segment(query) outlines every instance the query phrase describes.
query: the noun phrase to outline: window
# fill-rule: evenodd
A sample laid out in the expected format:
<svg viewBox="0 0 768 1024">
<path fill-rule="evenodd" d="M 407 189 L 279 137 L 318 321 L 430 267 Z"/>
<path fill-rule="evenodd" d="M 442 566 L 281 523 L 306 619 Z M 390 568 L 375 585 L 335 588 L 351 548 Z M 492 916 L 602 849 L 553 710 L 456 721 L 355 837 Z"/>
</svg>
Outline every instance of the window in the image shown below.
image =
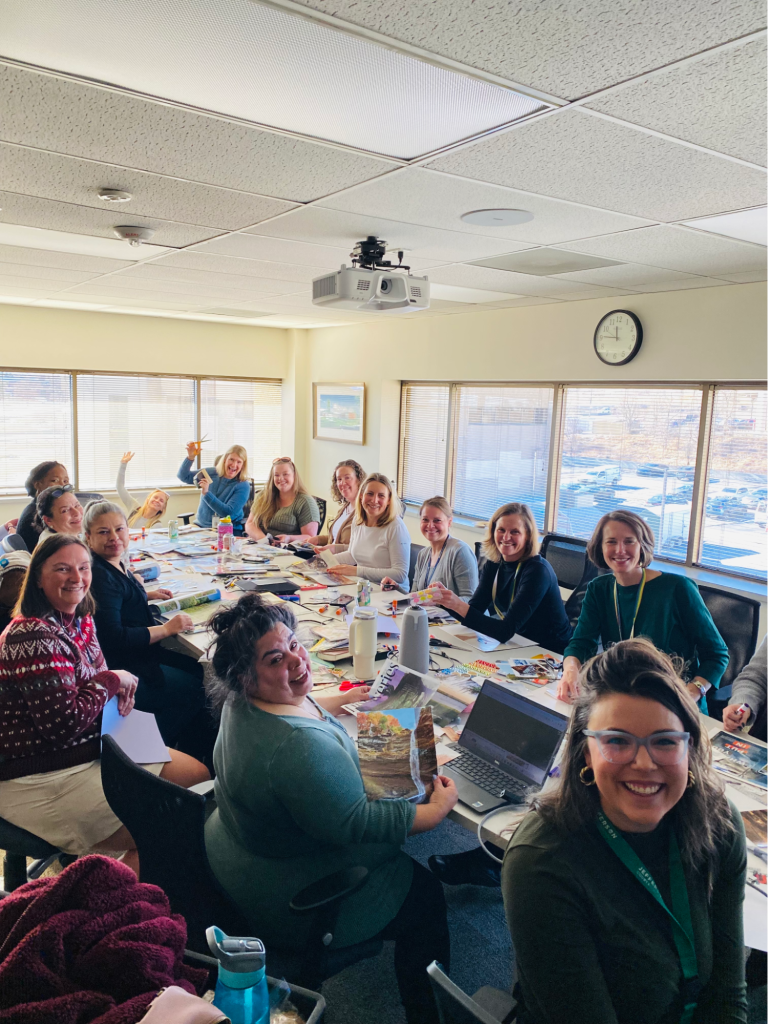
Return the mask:
<svg viewBox="0 0 768 1024">
<path fill-rule="evenodd" d="M 71 384 L 71 375 L 63 373 L 36 373 L 5 371 L 0 373 L 0 495 L 16 495 L 24 493 L 24 482 L 33 467 L 42 461 L 57 460 L 64 464 L 74 479 Z"/>
<path fill-rule="evenodd" d="M 600 516 L 618 507 L 636 512 L 650 524 L 656 539 L 656 552 L 672 559 L 686 560 L 691 514 L 691 504 L 697 452 L 702 393 L 700 388 L 590 388 L 566 387 L 564 400 L 557 532 L 589 539 Z"/>
<path fill-rule="evenodd" d="M 507 502 L 520 501 L 529 505 L 540 528 L 544 528 L 547 477 L 553 400 L 553 388 L 468 386 L 456 387 L 456 432 L 453 506 L 458 513 L 482 519 L 488 518 L 499 506 Z"/>
<path fill-rule="evenodd" d="M 401 471 L 400 494 L 404 500 L 419 505 L 426 499 L 445 494 L 445 479 L 450 386 L 435 386 L 405 385 L 402 392 L 401 421 Z"/>
<path fill-rule="evenodd" d="M 281 382 L 260 381 L 201 379 L 200 383 L 201 393 L 201 436 L 208 439 L 203 448 L 202 465 L 210 465 L 233 444 L 243 445 L 248 453 L 248 475 L 258 482 L 266 481 L 273 460 L 283 454 L 281 450 L 282 425 Z"/>
<path fill-rule="evenodd" d="M 709 464 L 702 530 L 701 564 L 766 579 L 766 530 L 768 493 L 766 475 L 766 392 L 762 390 L 716 388 L 713 406 Z"/>
<path fill-rule="evenodd" d="M 78 434 L 79 486 L 81 490 L 110 491 L 114 489 L 119 462 L 123 452 L 130 450 L 136 453 L 128 471 L 129 489 L 178 486 L 176 474 L 185 454 L 185 444 L 196 436 L 195 381 L 191 378 L 115 375 L 83 375 L 77 374 L 77 428 Z"/>
</svg>

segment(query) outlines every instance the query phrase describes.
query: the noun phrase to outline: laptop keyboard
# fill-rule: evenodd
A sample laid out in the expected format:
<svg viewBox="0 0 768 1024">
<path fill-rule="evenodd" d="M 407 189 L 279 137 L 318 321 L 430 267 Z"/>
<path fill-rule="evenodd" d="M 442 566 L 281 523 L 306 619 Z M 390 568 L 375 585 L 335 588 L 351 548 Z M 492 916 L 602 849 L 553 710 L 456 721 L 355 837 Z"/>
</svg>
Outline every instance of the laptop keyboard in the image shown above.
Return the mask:
<svg viewBox="0 0 768 1024">
<path fill-rule="evenodd" d="M 503 791 L 512 791 L 524 796 L 528 787 L 480 758 L 468 753 L 463 753 L 460 757 L 449 762 L 450 768 L 459 771 L 482 789 L 496 796 L 500 796 Z"/>
</svg>

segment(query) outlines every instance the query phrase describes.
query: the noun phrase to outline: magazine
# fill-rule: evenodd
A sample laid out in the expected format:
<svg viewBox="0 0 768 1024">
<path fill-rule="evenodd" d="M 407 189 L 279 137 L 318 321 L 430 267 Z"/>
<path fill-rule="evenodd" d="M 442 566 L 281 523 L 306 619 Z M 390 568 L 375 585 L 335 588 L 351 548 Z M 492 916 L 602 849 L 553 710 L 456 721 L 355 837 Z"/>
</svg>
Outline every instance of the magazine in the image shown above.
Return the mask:
<svg viewBox="0 0 768 1024">
<path fill-rule="evenodd" d="M 438 679 L 399 667 L 396 662 L 391 662 L 374 682 L 369 697 L 364 701 L 344 706 L 349 713 L 380 711 L 424 706 L 432 696 L 438 684 Z"/>
<path fill-rule="evenodd" d="M 711 739 L 713 762 L 715 769 L 729 776 L 764 790 L 768 789 L 768 749 L 742 736 L 720 730 Z"/>
<path fill-rule="evenodd" d="M 463 676 L 449 675 L 441 678 L 438 688 L 439 693 L 451 698 L 460 703 L 465 707 L 474 703 L 485 679 L 481 676 Z"/>
<path fill-rule="evenodd" d="M 438 773 L 432 714 L 430 708 L 404 708 L 387 712 L 374 711 L 357 713 L 359 762 L 365 789 L 369 800 L 392 799 L 405 799 L 417 803 L 425 802 L 432 793 L 434 776 Z"/>
</svg>

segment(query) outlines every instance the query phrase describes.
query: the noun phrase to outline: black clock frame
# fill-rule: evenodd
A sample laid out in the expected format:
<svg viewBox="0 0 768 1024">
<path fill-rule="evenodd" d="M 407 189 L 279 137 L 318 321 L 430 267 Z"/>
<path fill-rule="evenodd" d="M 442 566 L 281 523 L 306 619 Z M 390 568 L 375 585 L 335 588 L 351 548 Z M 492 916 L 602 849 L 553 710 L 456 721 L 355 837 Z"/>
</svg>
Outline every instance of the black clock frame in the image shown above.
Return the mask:
<svg viewBox="0 0 768 1024">
<path fill-rule="evenodd" d="M 615 309 L 604 315 L 600 320 L 595 330 L 593 338 L 593 347 L 598 358 L 606 365 L 613 367 L 625 365 L 634 359 L 638 353 L 641 347 L 643 339 L 643 330 L 641 322 L 635 313 L 625 309 Z M 598 333 L 603 323 L 611 316 L 619 313 L 628 315 L 634 323 L 637 331 L 637 339 L 630 354 L 624 359 L 618 362 L 612 362 L 602 356 L 597 348 L 597 339 Z"/>
</svg>

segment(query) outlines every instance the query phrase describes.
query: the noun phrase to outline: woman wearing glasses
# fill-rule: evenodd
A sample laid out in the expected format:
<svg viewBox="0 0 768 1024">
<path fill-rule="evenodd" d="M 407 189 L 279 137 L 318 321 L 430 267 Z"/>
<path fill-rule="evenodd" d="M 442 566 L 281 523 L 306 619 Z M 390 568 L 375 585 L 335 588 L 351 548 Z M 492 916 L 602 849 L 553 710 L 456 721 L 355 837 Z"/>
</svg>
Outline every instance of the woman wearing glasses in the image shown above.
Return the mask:
<svg viewBox="0 0 768 1024">
<path fill-rule="evenodd" d="M 320 514 L 316 501 L 307 491 L 292 460 L 287 457 L 280 457 L 273 462 L 269 478 L 264 488 L 256 497 L 245 525 L 245 533 L 254 540 L 262 539 L 269 533 L 283 543 L 306 540 L 318 536 Z"/>
<path fill-rule="evenodd" d="M 620 642 L 590 662 L 580 674 L 581 690 L 561 766 L 561 782 L 555 793 L 540 800 L 516 831 L 504 856 L 502 890 L 518 968 L 518 1021 L 522 1024 L 587 1020 L 608 1024 L 641 1020 L 645 1024 L 740 1024 L 747 1019 L 742 909 L 746 871 L 746 847 L 742 822 L 710 765 L 710 747 L 694 702 L 671 660 L 645 639 Z"/>
<path fill-rule="evenodd" d="M 182 482 L 189 484 L 197 483 L 202 493 L 195 519 L 200 527 L 211 528 L 214 514 L 220 518 L 231 517 L 235 533 L 242 533 L 244 507 L 250 492 L 246 449 L 239 445 L 233 445 L 218 459 L 215 466 L 206 468 L 210 481 L 198 471 L 193 471 L 193 461 L 200 453 L 200 443 L 191 441 L 187 446 L 187 454 L 177 475 Z"/>
<path fill-rule="evenodd" d="M 42 543 L 47 538 L 56 534 L 66 534 L 81 537 L 83 514 L 83 509 L 71 485 L 49 487 L 39 494 L 36 503 L 36 523 L 40 530 L 38 543 Z"/>
<path fill-rule="evenodd" d="M 613 573 L 599 576 L 588 584 L 578 622 L 571 640 L 565 650 L 564 671 L 558 689 L 558 698 L 570 703 L 577 691 L 577 677 L 581 665 L 597 653 L 599 640 L 605 648 L 611 643 L 640 636 L 649 638 L 658 649 L 681 658 L 685 664 L 688 691 L 704 710 L 704 695 L 711 686 L 718 686 L 729 661 L 728 651 L 694 582 L 679 574 L 665 573 L 649 568 L 654 552 L 654 535 L 647 523 L 635 513 L 619 509 L 601 517 L 587 548 L 588 556 L 595 565 Z"/>
</svg>

